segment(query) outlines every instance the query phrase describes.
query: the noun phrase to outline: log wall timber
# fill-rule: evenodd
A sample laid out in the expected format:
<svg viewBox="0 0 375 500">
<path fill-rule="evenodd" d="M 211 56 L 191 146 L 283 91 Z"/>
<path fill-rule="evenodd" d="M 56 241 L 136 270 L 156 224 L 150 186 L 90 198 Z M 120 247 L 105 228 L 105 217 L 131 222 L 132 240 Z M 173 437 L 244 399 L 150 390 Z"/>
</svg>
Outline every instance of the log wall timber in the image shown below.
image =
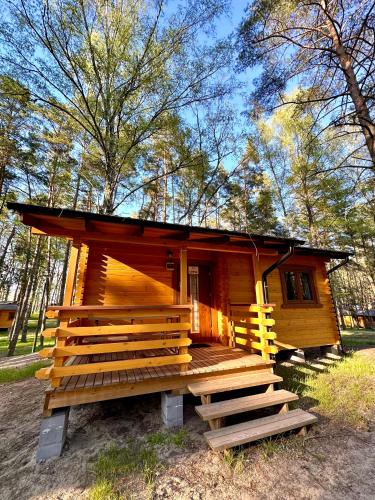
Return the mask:
<svg viewBox="0 0 375 500">
<path fill-rule="evenodd" d="M 272 317 L 276 323 L 275 329 L 277 336 L 276 345 L 280 348 L 304 348 L 335 344 L 339 342 L 335 313 L 333 309 L 331 293 L 326 272 L 324 259 L 310 256 L 295 256 L 287 260 L 287 265 L 305 266 L 314 267 L 315 283 L 320 303 L 318 307 L 312 307 L 284 308 L 280 272 L 277 268 L 268 277 L 269 300 L 275 305 Z M 261 256 L 260 261 L 261 272 L 274 262 L 274 259 Z"/>
<path fill-rule="evenodd" d="M 255 294 L 254 274 L 251 260 L 251 256 L 237 255 L 228 255 L 227 260 L 229 285 L 228 292 L 228 300 L 230 303 L 251 304 L 257 302 Z"/>
<path fill-rule="evenodd" d="M 163 248 L 144 246 L 140 251 L 139 247 L 129 245 L 125 246 L 105 245 L 90 245 L 83 298 L 83 304 L 98 305 L 145 305 L 150 304 L 161 305 L 177 303 L 173 283 L 173 273 L 166 270 L 167 253 Z"/>
<path fill-rule="evenodd" d="M 9 328 L 12 326 L 14 315 L 14 310 L 10 311 L 6 310 L 0 310 L 0 328 Z"/>
</svg>

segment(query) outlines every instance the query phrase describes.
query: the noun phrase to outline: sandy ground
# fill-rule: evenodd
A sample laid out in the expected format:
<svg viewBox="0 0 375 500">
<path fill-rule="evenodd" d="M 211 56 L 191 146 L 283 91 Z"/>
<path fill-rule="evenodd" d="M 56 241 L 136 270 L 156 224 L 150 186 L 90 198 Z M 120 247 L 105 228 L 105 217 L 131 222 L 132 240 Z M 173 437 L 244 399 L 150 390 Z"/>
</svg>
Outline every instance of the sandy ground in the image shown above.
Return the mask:
<svg viewBox="0 0 375 500">
<path fill-rule="evenodd" d="M 194 399 L 185 398 L 185 417 L 188 441 L 185 449 L 171 447 L 163 456 L 165 467 L 157 476 L 152 494 L 152 499 L 258 499 L 375 499 L 375 417 L 365 432 L 337 427 L 323 419 L 303 443 L 302 438 L 290 437 L 288 449 L 267 457 L 262 446 L 251 446 L 246 452 L 246 458 L 242 469 L 233 468 L 218 454 L 211 452 L 207 447 L 202 436 L 207 426 L 194 414 Z M 61 500 L 87 498 L 88 490 L 93 479 L 91 464 L 98 450 L 113 442 L 121 446 L 131 436 L 137 437 L 161 429 L 159 395 L 154 395 L 100 403 L 73 408 L 70 415 L 68 444 L 62 457 L 38 466 L 35 461 L 43 391 L 43 383 L 33 379 L 0 386 L 0 500 L 27 499 Z M 145 498 L 142 482 L 136 479 L 129 486 L 134 494 L 133 498 Z"/>
</svg>

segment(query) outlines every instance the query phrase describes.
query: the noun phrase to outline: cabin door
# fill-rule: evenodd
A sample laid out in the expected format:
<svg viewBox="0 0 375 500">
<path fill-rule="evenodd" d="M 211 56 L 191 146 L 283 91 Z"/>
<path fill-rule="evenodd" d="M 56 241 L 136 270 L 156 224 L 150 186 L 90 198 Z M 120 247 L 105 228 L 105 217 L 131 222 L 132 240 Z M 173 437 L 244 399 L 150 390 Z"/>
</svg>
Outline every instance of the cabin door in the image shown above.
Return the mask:
<svg viewBox="0 0 375 500">
<path fill-rule="evenodd" d="M 200 340 L 210 340 L 212 336 L 212 328 L 211 301 L 212 297 L 211 288 L 212 287 L 211 270 L 209 266 L 205 265 L 188 265 L 188 293 L 190 301 L 192 305 L 192 327 L 191 334 L 193 341 Z"/>
</svg>

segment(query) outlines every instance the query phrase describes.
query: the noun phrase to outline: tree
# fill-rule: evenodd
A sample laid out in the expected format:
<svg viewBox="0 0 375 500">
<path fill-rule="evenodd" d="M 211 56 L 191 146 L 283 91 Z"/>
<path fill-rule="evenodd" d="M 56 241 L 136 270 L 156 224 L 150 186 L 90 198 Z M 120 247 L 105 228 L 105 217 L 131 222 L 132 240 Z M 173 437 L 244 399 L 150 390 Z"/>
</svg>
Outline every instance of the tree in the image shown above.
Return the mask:
<svg viewBox="0 0 375 500">
<path fill-rule="evenodd" d="M 22 86 L 19 82 L 5 75 L 0 75 L 0 199 L 8 190 L 8 183 L 15 178 L 17 168 L 25 153 L 25 143 L 27 139 L 27 129 L 30 125 L 30 94 L 26 87 Z M 3 207 L 1 203 L 0 213 Z"/>
<path fill-rule="evenodd" d="M 140 145 L 164 128 L 169 113 L 178 111 L 191 103 L 209 100 L 214 96 L 224 95 L 228 88 L 222 83 L 213 82 L 213 78 L 228 61 L 227 46 L 222 43 L 211 46 L 206 43 L 199 43 L 197 33 L 212 22 L 224 7 L 223 2 L 188 0 L 176 12 L 168 13 L 163 0 L 104 1 L 100 0 L 58 0 L 51 2 L 18 0 L 7 2 L 9 21 L 2 22 L 0 29 L 4 44 L 0 54 L 1 65 L 9 74 L 14 75 L 29 88 L 32 96 L 39 102 L 55 108 L 74 122 L 93 142 L 99 157 L 97 162 L 104 184 L 100 212 L 113 213 L 121 181 L 134 172 L 134 158 Z"/>
<path fill-rule="evenodd" d="M 257 233 L 269 234 L 274 233 L 280 230 L 274 208 L 274 195 L 270 180 L 262 165 L 262 161 L 257 152 L 253 138 L 249 136 L 245 151 L 227 186 L 229 197 L 223 210 L 222 215 L 224 219 L 228 221 L 234 230 Z"/>
<path fill-rule="evenodd" d="M 375 55 L 373 49 L 375 41 L 374 36 L 375 5 L 372 0 L 358 1 L 319 0 L 315 2 L 295 2 L 291 0 L 255 0 L 249 7 L 239 31 L 240 60 L 243 67 L 262 65 L 263 71 L 257 82 L 252 97 L 255 108 L 262 106 L 269 109 L 279 104 L 280 97 L 284 104 L 291 101 L 282 97 L 287 85 L 299 85 L 310 90 L 295 96 L 292 102 L 303 105 L 320 103 L 320 111 L 316 119 L 325 126 L 338 129 L 340 136 L 354 134 L 358 139 L 361 132 L 364 142 L 358 140 L 356 145 L 342 161 L 342 166 L 361 166 L 368 169 L 375 169 L 375 128 L 374 115 L 375 95 L 374 91 L 375 75 L 374 71 Z"/>
</svg>

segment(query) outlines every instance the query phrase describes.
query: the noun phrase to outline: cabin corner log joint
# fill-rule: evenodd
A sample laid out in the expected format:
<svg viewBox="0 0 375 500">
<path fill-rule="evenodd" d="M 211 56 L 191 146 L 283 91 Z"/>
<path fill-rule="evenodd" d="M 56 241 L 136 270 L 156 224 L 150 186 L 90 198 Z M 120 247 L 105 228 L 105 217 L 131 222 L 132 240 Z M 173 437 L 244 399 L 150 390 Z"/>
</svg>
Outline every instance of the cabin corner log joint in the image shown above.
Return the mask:
<svg viewBox="0 0 375 500">
<path fill-rule="evenodd" d="M 326 267 L 330 259 L 345 259 L 349 253 L 303 247 L 302 240 L 164 223 L 12 203 L 7 206 L 21 214 L 24 223 L 32 226 L 34 234 L 61 237 L 72 241 L 63 305 L 49 307 L 47 316 L 58 320 L 58 327 L 45 330 L 43 336 L 55 338 L 55 346 L 41 350 L 41 356 L 52 359 L 52 365 L 37 372 L 37 378 L 51 381 L 45 397 L 44 415 L 68 406 L 156 392 L 191 393 L 202 398 L 202 408 L 197 408 L 198 414 L 211 425 L 206 437 L 212 449 L 222 449 L 287 430 L 303 428 L 317 419 L 301 410 L 287 411 L 288 402 L 295 399 L 295 395 L 275 389 L 276 377 L 273 373 L 274 357 L 280 349 L 298 349 L 339 344 L 340 340 Z M 281 410 L 276 415 L 241 424 L 235 429 L 223 426 L 226 416 L 272 406 Z M 231 399 L 220 403 L 211 401 L 212 394 L 259 386 L 265 393 Z M 267 275 L 267 298 L 264 293 L 263 275 Z M 276 263 L 287 261 L 287 266 L 281 267 Z"/>
</svg>

